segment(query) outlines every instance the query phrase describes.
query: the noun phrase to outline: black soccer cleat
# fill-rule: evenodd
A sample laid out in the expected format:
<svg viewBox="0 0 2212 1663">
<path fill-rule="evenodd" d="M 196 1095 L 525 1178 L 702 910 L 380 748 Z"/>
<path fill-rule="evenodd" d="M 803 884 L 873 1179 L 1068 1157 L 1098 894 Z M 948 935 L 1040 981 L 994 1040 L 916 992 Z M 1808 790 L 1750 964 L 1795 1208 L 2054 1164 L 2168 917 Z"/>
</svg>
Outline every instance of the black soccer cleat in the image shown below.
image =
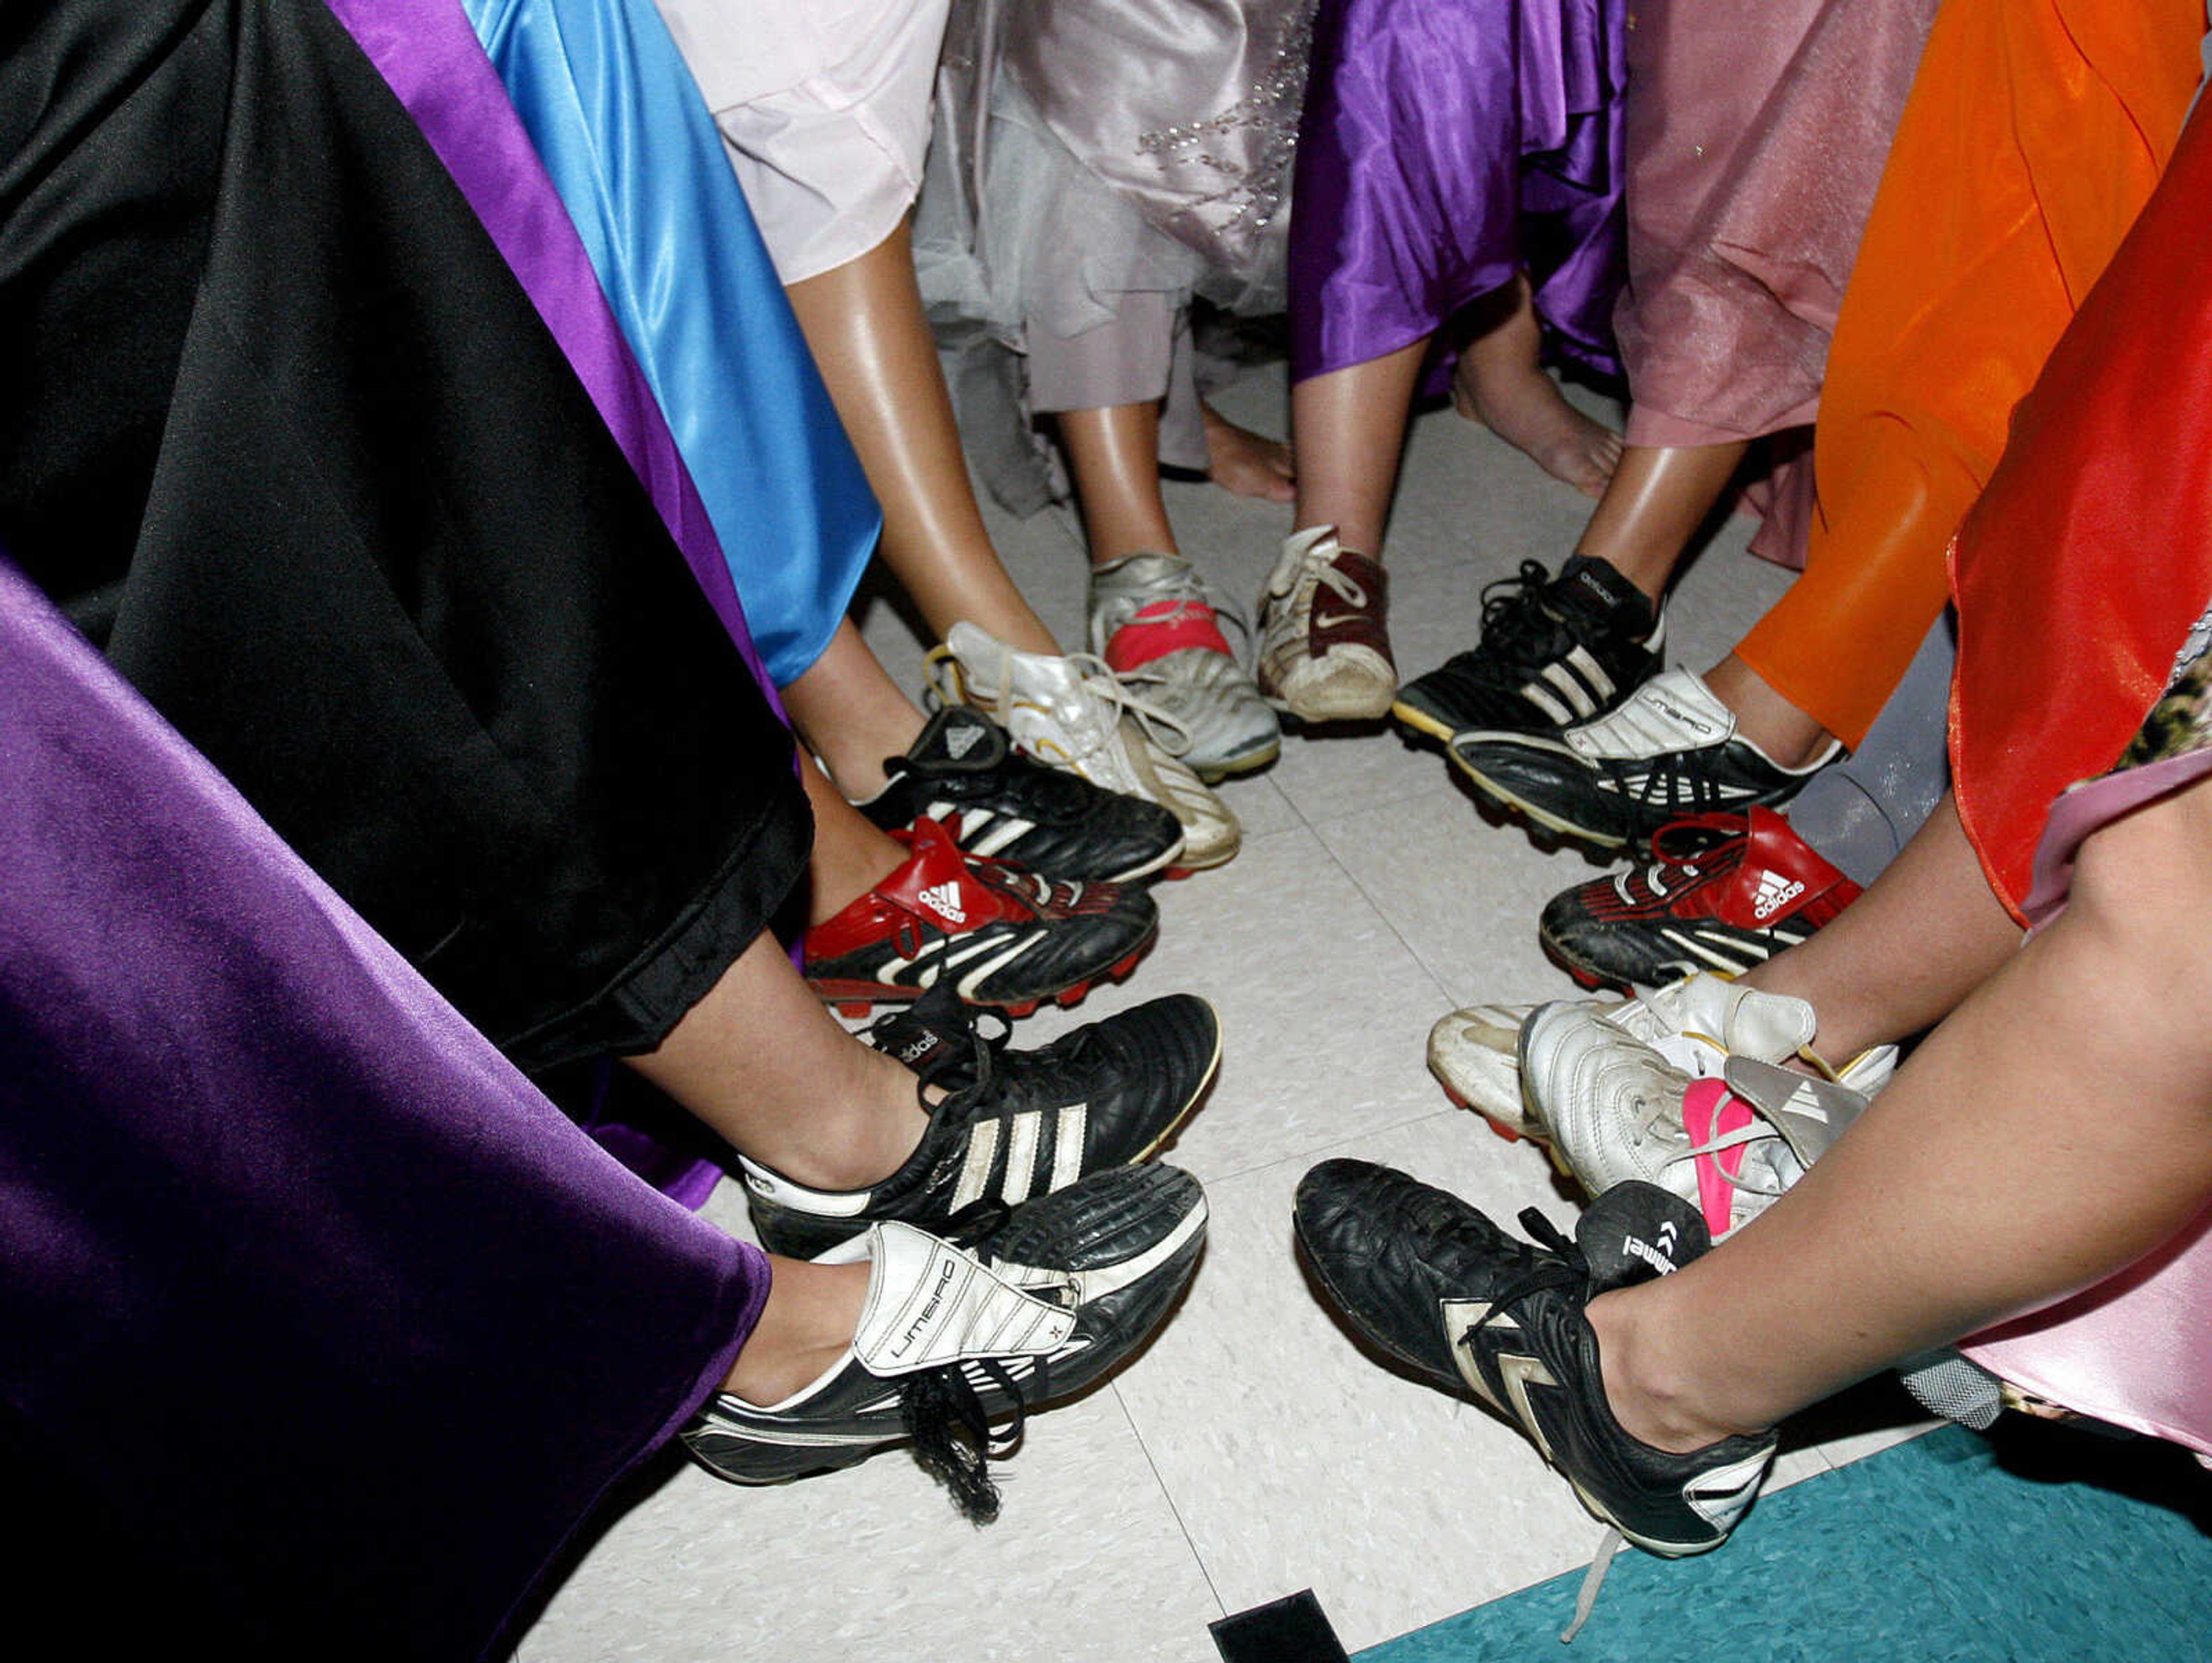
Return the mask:
<svg viewBox="0 0 2212 1663">
<path fill-rule="evenodd" d="M 1017 751 L 997 725 L 969 708 L 951 705 L 937 712 L 904 756 L 884 759 L 889 784 L 859 808 L 878 828 L 897 830 L 923 817 L 940 822 L 966 852 L 1063 879 L 1125 882 L 1160 872 L 1181 853 L 1185 835 L 1175 815 L 1160 804 L 1106 789 L 1067 770 L 1047 768 Z"/>
<path fill-rule="evenodd" d="M 755 1225 L 763 1247 L 792 1257 L 812 1257 L 887 1219 L 938 1231 L 976 1205 L 1014 1205 L 1073 1184 L 1090 1173 L 1144 1160 L 1159 1147 L 1188 1115 L 1215 1073 L 1220 1053 L 1219 1021 L 1207 1001 L 1188 993 L 1158 998 L 1076 1029 L 1032 1052 L 1007 1051 L 1003 1035 L 986 1041 L 949 992 L 939 992 L 872 1027 L 869 1042 L 916 1070 L 921 1085 L 942 1085 L 949 1094 L 933 1108 L 921 1142 L 901 1168 L 879 1183 L 855 1191 L 822 1191 L 795 1182 L 759 1162 L 739 1157 Z"/>
<path fill-rule="evenodd" d="M 1576 555 L 1553 580 L 1537 561 L 1523 561 L 1517 575 L 1486 586 L 1480 643 L 1402 687 L 1390 713 L 1414 732 L 1447 743 L 1469 731 L 1552 733 L 1610 710 L 1657 670 L 1664 652 L 1664 622 L 1644 596 L 1607 561 Z"/>
<path fill-rule="evenodd" d="M 1189 1279 L 1203 1245 L 1207 1206 L 1198 1181 L 1176 1168 L 1157 1166 L 1114 1168 L 1003 1216 L 964 1240 L 947 1241 L 897 1223 L 881 1223 L 820 1262 L 872 1264 L 870 1284 L 854 1343 L 840 1366 L 781 1404 L 762 1406 L 719 1393 L 681 1434 L 689 1452 L 714 1474 L 736 1483 L 767 1484 L 853 1465 L 893 1444 L 911 1440 L 923 1465 L 946 1483 L 961 1508 L 979 1523 L 995 1516 L 999 1500 L 986 1460 L 1012 1450 L 1025 1411 L 1090 1386 L 1144 1341 Z"/>
<path fill-rule="evenodd" d="M 1775 1436 L 1730 1437 L 1686 1455 L 1659 1451 L 1620 1427 L 1605 1397 L 1596 1339 L 1583 1314 L 1591 1296 L 1674 1270 L 1705 1252 L 1709 1240 L 1696 1210 L 1655 1185 L 1619 1185 L 1590 1205 L 1571 1243 L 1534 1208 L 1521 1216 L 1535 1244 L 1510 1238 L 1460 1199 L 1388 1168 L 1340 1158 L 1314 1168 L 1301 1183 L 1296 1204 L 1296 1235 L 1324 1290 L 1361 1334 L 1444 1391 L 1477 1395 L 1525 1433 L 1595 1515 L 1638 1546 L 1668 1557 L 1705 1552 L 1723 1541 L 1756 1496 L 1776 1448 Z"/>
</svg>

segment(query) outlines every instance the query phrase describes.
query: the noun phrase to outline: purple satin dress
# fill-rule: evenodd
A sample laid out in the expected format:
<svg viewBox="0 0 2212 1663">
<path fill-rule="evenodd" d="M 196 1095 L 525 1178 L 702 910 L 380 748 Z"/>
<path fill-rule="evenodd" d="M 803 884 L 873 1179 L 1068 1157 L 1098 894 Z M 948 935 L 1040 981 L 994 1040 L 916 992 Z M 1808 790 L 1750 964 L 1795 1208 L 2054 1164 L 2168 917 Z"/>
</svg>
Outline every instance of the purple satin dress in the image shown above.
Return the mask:
<svg viewBox="0 0 2212 1663">
<path fill-rule="evenodd" d="M 1553 349 L 1603 373 L 1617 373 L 1609 318 L 1623 277 L 1621 203 L 1626 0 L 1324 0 L 1316 16 L 1295 175 L 1290 256 L 1292 376 L 1299 379 L 1377 358 L 1430 336 L 1458 309 L 1527 269 Z"/>
</svg>

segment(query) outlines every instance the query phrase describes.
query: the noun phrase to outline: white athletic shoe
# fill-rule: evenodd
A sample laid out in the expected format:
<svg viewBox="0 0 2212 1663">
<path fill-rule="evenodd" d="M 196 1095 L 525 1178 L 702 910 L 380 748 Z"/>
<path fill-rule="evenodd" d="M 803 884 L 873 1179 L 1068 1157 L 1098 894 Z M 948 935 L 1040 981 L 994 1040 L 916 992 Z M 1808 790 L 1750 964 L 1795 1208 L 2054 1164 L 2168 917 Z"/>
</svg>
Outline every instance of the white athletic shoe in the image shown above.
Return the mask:
<svg viewBox="0 0 2212 1663">
<path fill-rule="evenodd" d="M 1260 768 L 1274 760 L 1280 749 L 1279 725 L 1222 630 L 1224 622 L 1242 634 L 1247 628 L 1205 585 L 1188 559 L 1163 554 L 1138 552 L 1091 572 L 1087 626 L 1090 647 L 1125 685 L 1170 714 L 1189 741 L 1180 759 L 1202 778 L 1210 780 Z"/>
<path fill-rule="evenodd" d="M 1654 1182 L 1699 1207 L 1716 1239 L 1742 1225 L 1795 1181 L 1894 1071 L 1894 1047 L 1869 1050 L 1828 1080 L 1778 1066 L 1791 1057 L 1810 1058 L 1814 1012 L 1804 1001 L 1757 992 L 1711 976 L 1695 976 L 1638 1002 L 1668 1030 L 1654 1035 L 1647 1021 L 1620 1019 L 1626 1008 L 1565 1003 L 1540 1006 L 1522 1027 L 1519 1057 L 1528 1114 L 1547 1131 L 1558 1156 L 1593 1196 L 1632 1179 Z"/>
<path fill-rule="evenodd" d="M 1190 870 L 1219 865 L 1236 854 L 1242 832 L 1232 812 L 1190 769 L 1152 737 L 1154 731 L 1180 732 L 1174 716 L 1131 695 L 1102 661 L 1086 653 L 1054 657 L 1012 650 L 974 624 L 957 622 L 929 664 L 939 695 L 983 710 L 1006 729 L 1022 752 L 1048 766 L 1063 768 L 1106 789 L 1133 795 L 1168 808 L 1184 829 L 1185 841 L 1176 865 Z"/>
<path fill-rule="evenodd" d="M 1333 525 L 1300 531 L 1286 540 L 1261 600 L 1256 683 L 1273 706 L 1310 723 L 1376 719 L 1388 714 L 1397 692 L 1397 677 L 1387 634 L 1387 576 L 1380 565 L 1362 554 L 1340 548 Z"/>
</svg>

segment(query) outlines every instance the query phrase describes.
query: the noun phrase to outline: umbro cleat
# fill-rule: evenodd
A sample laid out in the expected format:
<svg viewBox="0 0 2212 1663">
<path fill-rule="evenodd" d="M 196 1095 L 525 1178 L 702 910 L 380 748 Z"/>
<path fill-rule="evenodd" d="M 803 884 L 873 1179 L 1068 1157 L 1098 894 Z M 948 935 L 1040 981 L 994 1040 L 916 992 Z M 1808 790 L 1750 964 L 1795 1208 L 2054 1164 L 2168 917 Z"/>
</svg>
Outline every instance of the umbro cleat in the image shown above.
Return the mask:
<svg viewBox="0 0 2212 1663">
<path fill-rule="evenodd" d="M 865 1188 L 830 1192 L 800 1185 L 758 1161 L 739 1156 L 757 1234 L 770 1252 L 811 1257 L 884 1220 L 938 1230 L 976 1205 L 1012 1205 L 1068 1186 L 1091 1172 L 1144 1160 L 1156 1151 L 1188 1115 L 1214 1076 L 1220 1053 L 1219 1021 L 1207 1001 L 1188 993 L 1157 999 L 1070 1032 L 1036 1051 L 1008 1051 L 1003 1033 L 986 1041 L 970 1014 L 942 986 L 870 1028 L 867 1042 L 912 1067 L 923 1086 L 941 1086 L 948 1095 L 926 1108 L 930 1121 L 917 1148 L 896 1173 Z"/>
<path fill-rule="evenodd" d="M 1523 1027 L 1520 1053 L 1525 1099 L 1550 1132 L 1554 1155 L 1593 1197 L 1631 1181 L 1655 1182 L 1698 1209 L 1715 1239 L 1726 1235 L 1771 1203 L 1839 1133 L 1894 1071 L 1895 1047 L 1877 1047 L 1825 1080 L 1777 1065 L 1788 1058 L 1803 1058 L 1813 1031 L 1812 1009 L 1802 1002 L 1705 978 L 1694 978 L 1739 995 L 1693 1043 L 1701 1047 L 1693 1057 L 1668 1056 L 1589 1005 L 1541 1006 Z"/>
<path fill-rule="evenodd" d="M 904 828 L 921 817 L 938 821 L 965 852 L 1063 879 L 1125 883 L 1158 872 L 1182 852 L 1184 834 L 1172 813 L 1158 804 L 1101 786 L 1070 771 L 1044 767 L 1019 752 L 994 723 L 965 707 L 948 706 L 937 712 L 903 756 L 884 759 L 889 782 L 875 797 L 858 805 L 872 822 L 886 831 Z"/>
<path fill-rule="evenodd" d="M 1390 713 L 1415 733 L 1448 743 L 1460 733 L 1515 731 L 1549 734 L 1611 710 L 1658 670 L 1666 644 L 1663 616 L 1607 561 L 1577 555 L 1552 579 L 1538 561 L 1522 561 L 1517 575 L 1488 584 L 1483 591 L 1481 634 L 1478 644 L 1402 687 Z"/>
<path fill-rule="evenodd" d="M 817 1262 L 871 1265 L 869 1285 L 854 1340 L 839 1364 L 777 1405 L 757 1405 L 721 1393 L 682 1432 L 686 1448 L 708 1471 L 732 1482 L 765 1484 L 853 1465 L 891 1445 L 910 1441 L 922 1466 L 945 1482 L 962 1511 L 979 1523 L 996 1517 L 1000 1498 L 987 1463 L 1015 1447 L 1025 1412 L 1095 1382 L 1145 1341 L 1189 1279 L 1203 1245 L 1207 1206 L 1197 1180 L 1171 1167 L 1111 1168 L 950 1241 L 896 1222 L 878 1223 Z"/>
<path fill-rule="evenodd" d="M 804 935 L 804 974 L 823 998 L 849 1016 L 864 1015 L 873 1004 L 908 1002 L 942 982 L 967 1001 L 1024 1016 L 1046 998 L 1073 1005 L 1099 980 L 1124 976 L 1151 944 L 1158 928 L 1156 906 L 1142 888 L 1054 881 L 992 861 L 968 859 L 936 822 L 924 818 L 908 834 L 913 856 L 873 889 Z"/>
<path fill-rule="evenodd" d="M 1843 750 L 1834 741 L 1814 761 L 1800 768 L 1784 768 L 1735 732 L 1735 715 L 1694 673 L 1677 668 L 1653 677 L 1613 711 L 1552 736 L 1477 730 L 1456 735 L 1449 744 L 1454 761 L 1483 792 L 1548 830 L 1607 848 L 1644 841 L 1667 822 L 1689 815 L 1776 804 L 1786 800 Z"/>
<path fill-rule="evenodd" d="M 1762 806 L 1747 812 L 1700 816 L 1669 822 L 1653 835 L 1648 863 L 1566 889 L 1545 906 L 1538 932 L 1546 951 L 1584 985 L 1633 984 L 1659 986 L 1700 969 L 1737 974 L 1811 936 L 1858 896 L 1861 888 L 1797 837 L 1784 816 Z"/>
<path fill-rule="evenodd" d="M 1337 1159 L 1313 1168 L 1300 1184 L 1296 1206 L 1296 1235 L 1322 1288 L 1360 1333 L 1441 1390 L 1479 1397 L 1523 1432 L 1595 1516 L 1636 1545 L 1667 1557 L 1705 1552 L 1724 1540 L 1757 1496 L 1778 1444 L 1772 1434 L 1729 1438 L 1684 1455 L 1645 1445 L 1621 1428 L 1605 1394 L 1597 1341 L 1583 1314 L 1595 1296 L 1671 1272 L 1698 1257 L 1710 1244 L 1695 1211 L 1668 1192 L 1644 1184 L 1613 1190 L 1584 1212 L 1572 1242 L 1533 1207 L 1520 1216 L 1534 1242 L 1516 1241 L 1460 1199 L 1388 1168 Z"/>
<path fill-rule="evenodd" d="M 1241 831 L 1230 809 L 1175 755 L 1188 743 L 1172 715 L 1129 692 L 1103 662 L 1085 653 L 1053 657 L 1014 650 L 964 621 L 951 627 L 945 646 L 931 654 L 931 672 L 939 695 L 950 703 L 965 703 L 993 717 L 1023 752 L 1045 766 L 1068 770 L 1107 790 L 1136 796 L 1168 809 L 1182 826 L 1186 841 L 1168 874 L 1218 865 L 1233 857 L 1241 843 Z"/>
<path fill-rule="evenodd" d="M 1386 631 L 1387 576 L 1382 566 L 1366 555 L 1340 548 L 1333 525 L 1298 531 L 1286 540 L 1261 600 L 1257 679 L 1260 691 L 1272 706 L 1310 723 L 1375 719 L 1388 714 L 1396 693 L 1397 677 Z"/>
<path fill-rule="evenodd" d="M 1090 646 L 1127 688 L 1170 714 L 1188 739 L 1180 759 L 1207 782 L 1258 768 L 1274 760 L 1280 749 L 1279 725 L 1220 628 L 1224 620 L 1241 630 L 1246 627 L 1205 586 L 1188 560 L 1164 554 L 1138 553 L 1091 571 L 1087 627 Z"/>
</svg>

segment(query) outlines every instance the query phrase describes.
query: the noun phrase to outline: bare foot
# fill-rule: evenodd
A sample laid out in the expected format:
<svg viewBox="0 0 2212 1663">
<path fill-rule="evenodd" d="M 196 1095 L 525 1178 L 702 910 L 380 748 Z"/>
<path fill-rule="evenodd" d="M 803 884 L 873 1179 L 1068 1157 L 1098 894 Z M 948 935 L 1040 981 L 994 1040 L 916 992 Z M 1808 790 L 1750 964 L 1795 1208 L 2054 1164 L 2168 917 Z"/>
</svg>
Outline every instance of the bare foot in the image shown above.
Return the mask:
<svg viewBox="0 0 2212 1663">
<path fill-rule="evenodd" d="M 1520 276 L 1486 301 L 1496 319 L 1468 343 L 1454 369 L 1453 388 L 1455 408 L 1462 416 L 1481 423 L 1527 454 L 1549 474 L 1592 498 L 1601 497 L 1620 461 L 1624 446 L 1620 435 L 1574 409 L 1540 365 L 1541 334 L 1526 276 Z"/>
<path fill-rule="evenodd" d="M 1295 472 L 1290 445 L 1263 436 L 1230 422 L 1203 400 L 1200 406 L 1209 458 L 1209 476 L 1214 483 L 1234 494 L 1285 504 L 1294 501 Z"/>
</svg>

